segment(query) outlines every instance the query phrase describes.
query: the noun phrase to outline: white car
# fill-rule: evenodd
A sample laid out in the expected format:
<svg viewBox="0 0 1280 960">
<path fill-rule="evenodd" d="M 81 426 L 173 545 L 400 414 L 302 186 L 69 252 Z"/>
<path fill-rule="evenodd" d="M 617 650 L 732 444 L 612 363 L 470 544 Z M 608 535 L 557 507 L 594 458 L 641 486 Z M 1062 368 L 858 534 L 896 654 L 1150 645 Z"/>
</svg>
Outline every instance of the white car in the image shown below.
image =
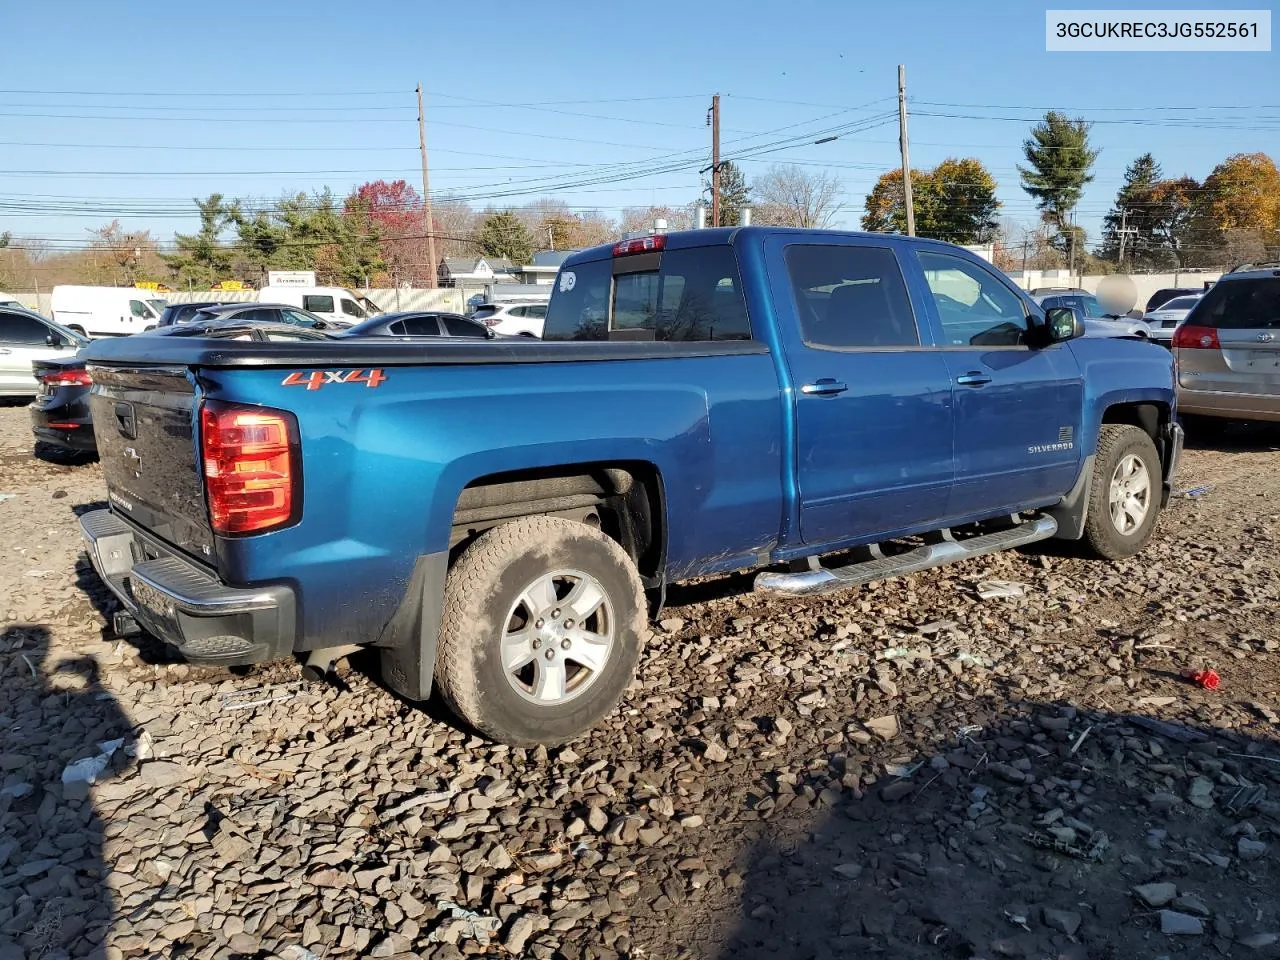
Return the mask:
<svg viewBox="0 0 1280 960">
<path fill-rule="evenodd" d="M 0 396 L 15 397 L 35 397 L 40 390 L 33 373 L 32 361 L 72 357 L 88 340 L 24 308 L 6 308 L 0 308 Z"/>
<path fill-rule="evenodd" d="M 1144 318 L 1151 328 L 1153 339 L 1167 346 L 1171 345 L 1174 329 L 1187 315 L 1194 306 L 1202 299 L 1202 295 L 1185 295 L 1171 299 L 1155 310 L 1148 312 Z"/>
<path fill-rule="evenodd" d="M 547 303 L 495 303 L 479 305 L 470 318 L 482 323 L 497 334 L 541 338 L 546 319 Z"/>
<path fill-rule="evenodd" d="M 1045 309 L 1060 307 L 1072 309 L 1083 322 L 1086 337 L 1126 337 L 1151 338 L 1152 330 L 1144 320 L 1110 315 L 1106 313 L 1094 295 L 1086 293 L 1077 293 L 1037 295 L 1032 298 Z"/>
</svg>

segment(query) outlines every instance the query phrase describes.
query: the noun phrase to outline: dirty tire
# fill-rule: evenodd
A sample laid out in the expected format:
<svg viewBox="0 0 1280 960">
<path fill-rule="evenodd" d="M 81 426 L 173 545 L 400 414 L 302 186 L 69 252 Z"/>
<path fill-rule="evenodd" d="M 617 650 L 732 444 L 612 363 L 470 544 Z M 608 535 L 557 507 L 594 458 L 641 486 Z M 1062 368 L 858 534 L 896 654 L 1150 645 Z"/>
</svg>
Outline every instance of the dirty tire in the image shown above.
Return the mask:
<svg viewBox="0 0 1280 960">
<path fill-rule="evenodd" d="M 1133 556 L 1145 546 L 1153 532 L 1161 504 L 1163 475 L 1159 455 L 1149 435 L 1139 427 L 1115 424 L 1104 424 L 1100 432 L 1090 487 L 1090 498 L 1084 540 L 1091 551 L 1100 558 L 1115 560 Z M 1111 505 L 1112 480 L 1118 467 L 1131 456 L 1135 457 L 1146 469 L 1149 482 L 1148 503 L 1145 516 L 1132 530 L 1122 532 L 1113 520 Z"/>
<path fill-rule="evenodd" d="M 582 734 L 613 709 L 635 673 L 640 651 L 648 629 L 643 588 L 635 566 L 622 547 L 592 526 L 560 518 L 538 516 L 511 521 L 489 530 L 468 547 L 449 572 L 445 590 L 443 619 L 436 665 L 436 682 L 446 702 L 461 719 L 489 738 L 512 745 L 557 744 Z M 501 647 L 510 612 L 531 582 L 552 572 L 566 569 L 584 572 L 601 588 L 612 612 L 613 640 L 607 659 L 590 685 L 564 703 L 532 703 L 513 688 L 502 662 Z"/>
</svg>

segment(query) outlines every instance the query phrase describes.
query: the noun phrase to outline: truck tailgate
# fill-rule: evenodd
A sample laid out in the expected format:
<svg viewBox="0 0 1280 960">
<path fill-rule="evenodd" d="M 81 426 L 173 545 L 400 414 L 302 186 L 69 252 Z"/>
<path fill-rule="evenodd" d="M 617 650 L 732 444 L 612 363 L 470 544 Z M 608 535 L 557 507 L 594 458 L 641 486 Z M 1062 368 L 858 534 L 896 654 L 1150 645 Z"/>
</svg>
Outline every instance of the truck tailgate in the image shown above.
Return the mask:
<svg viewBox="0 0 1280 960">
<path fill-rule="evenodd" d="M 111 504 L 120 515 L 193 557 L 209 564 L 213 558 L 213 539 L 197 460 L 195 422 L 197 402 L 193 380 L 185 367 L 123 368 L 90 364 L 94 385 L 90 402 L 96 439 Z"/>
</svg>

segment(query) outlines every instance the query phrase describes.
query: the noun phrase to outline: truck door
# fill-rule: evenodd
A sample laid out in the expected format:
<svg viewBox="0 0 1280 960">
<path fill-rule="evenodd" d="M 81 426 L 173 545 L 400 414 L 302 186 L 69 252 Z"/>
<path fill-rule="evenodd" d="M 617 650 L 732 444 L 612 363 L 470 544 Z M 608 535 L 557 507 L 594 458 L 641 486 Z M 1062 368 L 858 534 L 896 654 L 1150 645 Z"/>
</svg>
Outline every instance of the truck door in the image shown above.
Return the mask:
<svg viewBox="0 0 1280 960">
<path fill-rule="evenodd" d="M 952 496 L 952 513 L 957 517 L 999 513 L 1049 503 L 1071 489 L 1080 465 L 1079 444 L 1083 402 L 1083 382 L 1074 356 L 1063 343 L 1038 348 L 1028 345 L 1029 316 L 1025 301 L 1008 282 L 980 262 L 940 250 L 918 249 L 910 268 L 922 272 L 938 343 L 942 345 L 955 396 L 955 485 Z"/>
<path fill-rule="evenodd" d="M 926 319 L 915 315 L 896 254 L 897 242 L 889 238 L 836 237 L 793 240 L 780 235 L 767 241 L 770 279 L 794 395 L 794 422 L 801 533 L 804 543 L 817 545 L 904 530 L 946 518 L 952 477 L 952 391 L 945 359 L 939 351 L 922 347 Z"/>
</svg>

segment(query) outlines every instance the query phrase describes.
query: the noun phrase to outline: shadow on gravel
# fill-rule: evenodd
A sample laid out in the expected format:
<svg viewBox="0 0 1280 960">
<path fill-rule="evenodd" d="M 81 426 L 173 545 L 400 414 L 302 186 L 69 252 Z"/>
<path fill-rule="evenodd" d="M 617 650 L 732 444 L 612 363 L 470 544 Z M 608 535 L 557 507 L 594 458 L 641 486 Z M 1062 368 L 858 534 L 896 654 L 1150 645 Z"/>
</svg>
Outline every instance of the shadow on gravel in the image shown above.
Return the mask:
<svg viewBox="0 0 1280 960">
<path fill-rule="evenodd" d="M 98 664 L 90 657 L 49 662 L 50 633 L 44 625 L 12 624 L 0 630 L 0 646 L 5 722 L 0 723 L 0 951 L 0 957 L 104 959 L 115 908 L 103 856 L 103 826 L 84 783 L 65 783 L 62 774 L 69 764 L 95 769 L 98 784 L 130 761 L 124 747 L 131 728 L 116 699 L 99 684 Z"/>
<path fill-rule="evenodd" d="M 1193 450 L 1206 450 L 1226 452 L 1268 452 L 1280 449 L 1280 424 L 1255 422 L 1241 422 L 1225 420 L 1207 420 L 1202 424 L 1197 422 L 1187 429 L 1186 448 Z"/>
<path fill-rule="evenodd" d="M 184 662 L 167 644 L 145 632 L 118 639 L 112 627 L 114 614 L 122 609 L 120 602 L 101 579 L 86 556 L 81 554 L 75 563 L 75 585 L 87 598 L 103 621 L 99 629 L 101 637 L 104 641 L 123 639 L 137 649 L 141 660 L 145 663 L 155 665 L 171 664 Z M 73 505 L 71 509 L 76 517 L 109 506 L 105 500 Z"/>
<path fill-rule="evenodd" d="M 827 756 L 811 759 L 810 776 L 761 800 L 767 823 L 744 824 L 749 842 L 737 860 L 742 882 L 737 920 L 727 937 L 694 949 L 694 955 L 736 960 L 846 958 L 1030 958 L 1127 960 L 1136 957 L 1275 956 L 1280 949 L 1280 899 L 1275 895 L 1280 851 L 1280 743 L 1206 725 L 1189 726 L 1148 717 L 1081 710 L 1055 703 L 1022 705 L 983 729 L 950 730 L 944 740 L 906 737 L 908 724 L 919 733 L 935 720 L 903 719 L 903 735 L 873 750 L 912 771 L 903 779 Z M 830 787 L 832 772 L 855 784 L 880 776 L 862 800 Z"/>
</svg>

